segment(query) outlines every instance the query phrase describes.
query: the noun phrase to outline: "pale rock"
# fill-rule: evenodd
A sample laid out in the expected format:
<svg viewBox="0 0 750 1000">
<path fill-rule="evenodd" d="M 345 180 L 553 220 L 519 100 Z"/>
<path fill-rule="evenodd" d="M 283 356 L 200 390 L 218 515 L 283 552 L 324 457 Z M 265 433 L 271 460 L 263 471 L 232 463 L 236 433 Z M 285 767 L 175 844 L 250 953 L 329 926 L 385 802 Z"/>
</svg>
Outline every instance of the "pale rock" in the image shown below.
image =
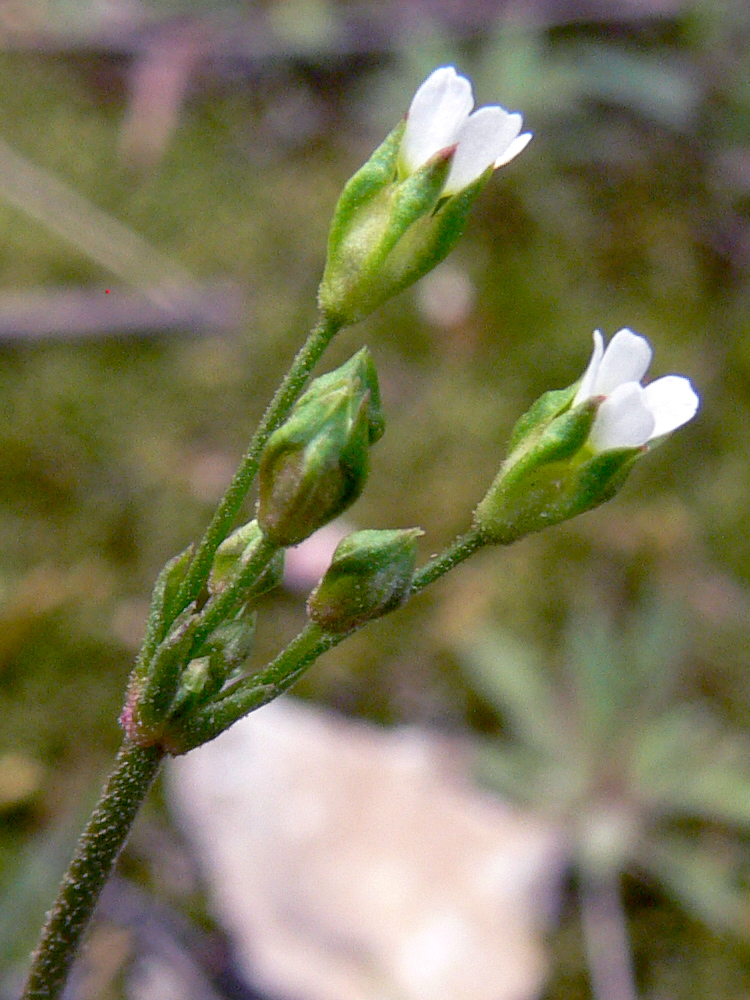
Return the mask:
<svg viewBox="0 0 750 1000">
<path fill-rule="evenodd" d="M 539 995 L 547 969 L 542 934 L 555 902 L 565 861 L 564 846 L 557 830 L 472 787 L 466 745 L 413 728 L 383 729 L 284 698 L 247 717 L 214 741 L 169 764 L 166 783 L 173 813 L 201 857 L 217 918 L 230 934 L 247 979 L 273 996 L 291 1000 L 525 1000 Z"/>
</svg>

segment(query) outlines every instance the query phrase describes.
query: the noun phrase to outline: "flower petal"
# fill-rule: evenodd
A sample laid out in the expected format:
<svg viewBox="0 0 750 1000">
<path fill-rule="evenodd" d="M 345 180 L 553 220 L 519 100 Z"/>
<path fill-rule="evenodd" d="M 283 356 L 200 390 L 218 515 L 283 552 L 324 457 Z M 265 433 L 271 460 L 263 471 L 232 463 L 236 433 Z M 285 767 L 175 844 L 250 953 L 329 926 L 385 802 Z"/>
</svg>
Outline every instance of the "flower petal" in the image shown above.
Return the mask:
<svg viewBox="0 0 750 1000">
<path fill-rule="evenodd" d="M 655 423 L 651 436 L 653 438 L 669 433 L 692 419 L 699 407 L 700 400 L 689 379 L 683 376 L 672 375 L 663 377 L 646 386 L 644 390 L 644 398 L 647 406 L 654 417 Z"/>
<path fill-rule="evenodd" d="M 606 349 L 594 385 L 592 395 L 608 395 L 619 385 L 629 382 L 640 382 L 647 371 L 653 354 L 652 349 L 647 340 L 624 327 L 615 334 Z"/>
<path fill-rule="evenodd" d="M 437 68 L 421 85 L 416 92 L 410 106 L 400 152 L 404 165 L 409 172 L 416 171 L 439 151 L 457 142 L 459 130 L 469 116 L 474 104 L 471 84 L 468 79 L 459 75 L 452 66 Z"/>
<path fill-rule="evenodd" d="M 576 406 L 584 402 L 592 396 L 594 387 L 604 351 L 603 337 L 600 330 L 595 330 L 593 334 L 594 347 L 591 358 L 582 379 L 572 405 Z"/>
<path fill-rule="evenodd" d="M 637 382 L 628 382 L 620 385 L 601 403 L 588 438 L 588 444 L 594 450 L 599 452 L 617 448 L 641 447 L 654 435 L 655 418 L 645 401 L 643 387 Z"/>
<path fill-rule="evenodd" d="M 445 194 L 451 194 L 461 190 L 478 179 L 485 170 L 494 164 L 517 138 L 522 126 L 522 116 L 517 113 L 510 113 L 499 106 L 487 106 L 479 109 L 469 116 L 460 128 L 458 135 L 458 145 L 443 192 Z"/>
<path fill-rule="evenodd" d="M 533 137 L 533 133 L 527 132 L 519 135 L 511 141 L 507 149 L 494 161 L 494 170 L 506 164 L 516 157 L 526 147 Z"/>
</svg>

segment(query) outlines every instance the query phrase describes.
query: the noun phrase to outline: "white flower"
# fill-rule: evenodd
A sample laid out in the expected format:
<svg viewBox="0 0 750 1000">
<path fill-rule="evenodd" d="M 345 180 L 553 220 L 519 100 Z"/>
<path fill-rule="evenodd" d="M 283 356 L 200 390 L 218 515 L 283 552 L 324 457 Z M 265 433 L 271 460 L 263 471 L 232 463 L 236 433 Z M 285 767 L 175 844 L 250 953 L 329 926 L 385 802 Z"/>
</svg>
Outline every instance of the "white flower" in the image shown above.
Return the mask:
<svg viewBox="0 0 750 1000">
<path fill-rule="evenodd" d="M 470 80 L 459 75 L 452 66 L 437 68 L 417 90 L 411 103 L 400 151 L 401 162 L 407 173 L 414 173 L 437 153 L 448 147 L 457 146 L 443 193 L 453 194 L 474 183 L 489 166 L 497 168 L 507 163 L 523 150 L 532 137 L 531 133 L 519 134 L 522 126 L 522 116 L 518 113 L 510 113 L 499 106 L 486 106 L 472 112 L 474 102 Z"/>
<path fill-rule="evenodd" d="M 616 333 L 605 350 L 602 334 L 595 330 L 593 354 L 573 402 L 574 406 L 594 397 L 605 396 L 597 412 L 587 443 L 595 451 L 623 448 L 639 447 L 680 427 L 696 414 L 700 400 L 687 377 L 673 375 L 662 377 L 644 387 L 641 382 L 649 366 L 653 352 L 646 339 L 625 328 Z"/>
</svg>

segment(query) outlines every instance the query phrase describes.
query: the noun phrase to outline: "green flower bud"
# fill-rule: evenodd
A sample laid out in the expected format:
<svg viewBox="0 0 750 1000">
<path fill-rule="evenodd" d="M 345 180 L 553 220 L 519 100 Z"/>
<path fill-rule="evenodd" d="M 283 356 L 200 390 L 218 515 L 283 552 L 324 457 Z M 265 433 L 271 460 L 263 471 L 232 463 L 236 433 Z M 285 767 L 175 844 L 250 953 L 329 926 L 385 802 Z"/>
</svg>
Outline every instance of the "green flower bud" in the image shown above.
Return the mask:
<svg viewBox="0 0 750 1000">
<path fill-rule="evenodd" d="M 217 694 L 225 684 L 230 683 L 243 674 L 253 646 L 257 617 L 256 612 L 243 610 L 236 619 L 221 624 L 203 643 L 180 676 L 180 684 L 169 714 L 170 719 L 185 715 Z"/>
<path fill-rule="evenodd" d="M 208 582 L 209 593 L 213 596 L 222 592 L 235 582 L 244 568 L 252 558 L 263 539 L 263 534 L 257 520 L 252 520 L 230 534 L 219 546 L 215 554 Z M 282 581 L 284 569 L 284 551 L 278 551 L 273 557 L 270 563 L 248 591 L 247 597 L 256 597 L 279 585 Z"/>
<path fill-rule="evenodd" d="M 498 544 L 510 544 L 531 533 L 553 526 L 594 508 L 612 498 L 625 480 L 641 449 L 619 449 L 614 451 L 594 456 L 585 462 L 552 462 L 526 466 L 522 474 L 504 477 L 502 470 L 475 512 L 475 522 L 486 541 Z"/>
<path fill-rule="evenodd" d="M 187 714 L 199 704 L 219 691 L 222 684 L 222 679 L 208 655 L 190 660 L 180 675 L 180 684 L 169 712 L 169 719 Z"/>
<path fill-rule="evenodd" d="M 308 599 L 307 608 L 309 617 L 318 625 L 330 632 L 344 632 L 398 608 L 408 597 L 417 560 L 417 540 L 424 532 L 418 528 L 395 530 L 365 530 L 352 533 L 342 540 L 336 548 L 331 565 Z"/>
<path fill-rule="evenodd" d="M 268 540 L 281 547 L 296 545 L 349 507 L 362 494 L 369 468 L 369 447 L 382 435 L 384 428 L 376 372 L 369 352 L 364 347 L 348 362 L 335 371 L 316 380 L 298 401 L 286 422 L 270 437 L 261 459 L 259 474 L 258 524 Z"/>
</svg>

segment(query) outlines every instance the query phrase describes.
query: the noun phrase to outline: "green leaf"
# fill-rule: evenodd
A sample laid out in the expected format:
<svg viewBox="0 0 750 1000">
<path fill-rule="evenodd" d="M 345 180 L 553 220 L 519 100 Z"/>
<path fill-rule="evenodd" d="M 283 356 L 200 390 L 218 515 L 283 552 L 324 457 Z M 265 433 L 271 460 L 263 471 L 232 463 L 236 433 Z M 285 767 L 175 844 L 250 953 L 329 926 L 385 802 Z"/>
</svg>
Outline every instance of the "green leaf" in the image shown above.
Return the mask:
<svg viewBox="0 0 750 1000">
<path fill-rule="evenodd" d="M 517 736 L 530 746 L 553 756 L 564 754 L 569 747 L 566 724 L 553 690 L 543 672 L 537 651 L 527 645 L 523 645 L 501 630 L 484 630 L 457 646 L 457 653 L 462 666 L 475 687 L 503 716 L 507 716 L 511 727 Z"/>
<path fill-rule="evenodd" d="M 665 833 L 649 838 L 640 850 L 637 861 L 670 891 L 693 915 L 718 931 L 729 931 L 747 938 L 750 934 L 750 901 L 746 886 L 742 884 L 741 872 L 746 871 L 750 859 L 745 848 L 735 840 L 723 839 L 719 841 L 676 834 Z"/>
</svg>

